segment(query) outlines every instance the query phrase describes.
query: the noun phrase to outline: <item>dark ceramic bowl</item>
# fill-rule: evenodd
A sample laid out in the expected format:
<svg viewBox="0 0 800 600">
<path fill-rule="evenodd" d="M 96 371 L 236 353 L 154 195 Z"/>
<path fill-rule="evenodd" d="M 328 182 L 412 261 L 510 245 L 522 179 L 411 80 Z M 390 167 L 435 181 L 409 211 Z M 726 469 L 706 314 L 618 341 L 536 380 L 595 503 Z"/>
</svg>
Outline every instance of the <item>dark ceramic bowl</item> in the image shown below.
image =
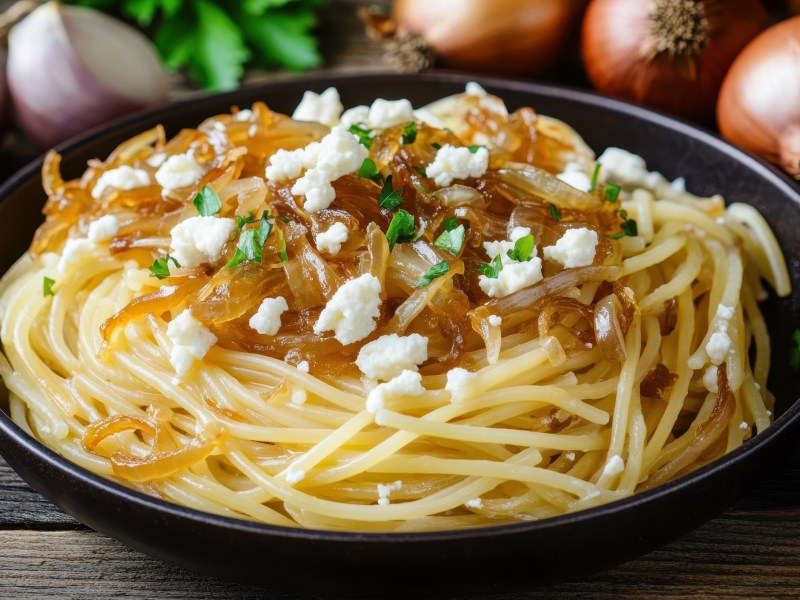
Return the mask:
<svg viewBox="0 0 800 600">
<path fill-rule="evenodd" d="M 792 330 L 800 324 L 800 194 L 790 181 L 761 162 L 696 128 L 650 111 L 583 92 L 523 82 L 483 78 L 484 86 L 503 97 L 510 108 L 527 105 L 572 124 L 598 152 L 610 145 L 624 147 L 645 157 L 649 166 L 670 178 L 685 176 L 688 189 L 703 196 L 722 192 L 728 201 L 747 202 L 757 207 L 771 224 L 787 256 L 795 293 L 786 300 L 770 299 L 763 305 L 772 336 L 774 362 L 769 384 L 777 399 L 775 424 L 737 450 L 707 466 L 659 488 L 608 505 L 557 518 L 475 530 L 428 533 L 388 534 L 338 533 L 280 528 L 210 515 L 139 494 L 90 473 L 55 454 L 24 433 L 0 410 L 0 453 L 30 485 L 85 524 L 140 550 L 207 574 L 293 591 L 352 596 L 393 595 L 413 590 L 416 595 L 500 590 L 571 578 L 627 560 L 678 537 L 731 505 L 756 472 L 763 472 L 782 448 L 796 439 L 800 428 L 799 380 L 790 373 L 787 357 Z M 105 156 L 119 142 L 160 122 L 170 134 L 198 124 L 203 118 L 262 99 L 278 111 L 291 112 L 305 89 L 321 90 L 332 84 L 338 88 L 346 106 L 369 102 L 375 97 L 409 97 L 416 106 L 463 89 L 468 77 L 443 72 L 413 76 L 391 75 L 331 77 L 288 81 L 185 102 L 114 124 L 62 147 L 64 175 L 74 178 L 84 170 L 87 159 Z M 25 250 L 38 223 L 44 198 L 39 179 L 40 161 L 34 162 L 0 187 L 0 271 L 5 270 Z"/>
</svg>

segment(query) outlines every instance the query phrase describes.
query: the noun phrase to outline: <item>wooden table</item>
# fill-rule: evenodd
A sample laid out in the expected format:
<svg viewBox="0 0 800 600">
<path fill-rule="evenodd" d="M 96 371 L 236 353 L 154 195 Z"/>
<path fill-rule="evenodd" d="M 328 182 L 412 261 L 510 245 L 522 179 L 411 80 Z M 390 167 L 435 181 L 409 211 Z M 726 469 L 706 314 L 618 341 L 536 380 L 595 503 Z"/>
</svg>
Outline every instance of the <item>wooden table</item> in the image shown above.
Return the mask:
<svg viewBox="0 0 800 600">
<path fill-rule="evenodd" d="M 800 597 L 800 448 L 789 454 L 764 483 L 750 492 L 726 513 L 685 537 L 643 557 L 591 577 L 518 594 L 491 593 L 491 598 L 581 598 L 702 597 L 781 598 Z M 0 598 L 84 598 L 115 597 L 204 599 L 221 597 L 287 599 L 293 597 L 198 575 L 142 554 L 81 525 L 34 492 L 0 459 Z M 379 47 L 362 35 L 354 9 L 369 3 L 362 0 L 338 0 L 327 8 L 323 20 L 323 48 L 331 71 L 384 71 L 387 67 L 381 62 Z M 0 153 L 2 179 L 32 155 L 19 142 L 7 141 Z"/>
</svg>

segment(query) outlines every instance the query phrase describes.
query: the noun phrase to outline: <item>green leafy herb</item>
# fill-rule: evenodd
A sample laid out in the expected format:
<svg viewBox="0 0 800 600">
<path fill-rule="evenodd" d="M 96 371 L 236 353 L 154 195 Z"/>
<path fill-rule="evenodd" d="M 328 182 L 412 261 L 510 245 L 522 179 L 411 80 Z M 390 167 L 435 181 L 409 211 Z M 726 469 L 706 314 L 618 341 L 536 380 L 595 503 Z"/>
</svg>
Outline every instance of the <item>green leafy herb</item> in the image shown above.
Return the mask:
<svg viewBox="0 0 800 600">
<path fill-rule="evenodd" d="M 396 243 L 403 243 L 413 241 L 415 237 L 414 220 L 414 216 L 404 209 L 400 209 L 394 215 L 386 232 L 386 237 L 391 251 Z"/>
<path fill-rule="evenodd" d="M 258 244 L 263 248 L 267 238 L 271 231 L 272 227 L 272 223 L 268 220 L 269 216 L 266 210 L 262 212 L 260 222 L 258 236 Z"/>
<path fill-rule="evenodd" d="M 484 146 L 478 145 L 472 145 L 467 147 L 470 153 L 474 154 L 477 153 L 478 150 Z"/>
<path fill-rule="evenodd" d="M 170 276 L 169 266 L 169 262 L 172 261 L 176 268 L 182 268 L 180 264 L 175 258 L 168 254 L 163 257 L 155 260 L 149 268 L 151 274 L 159 279 L 163 279 Z"/>
<path fill-rule="evenodd" d="M 410 144 L 415 142 L 417 135 L 417 128 L 416 123 L 412 121 L 405 125 L 402 131 L 402 139 L 401 137 L 402 144 Z"/>
<path fill-rule="evenodd" d="M 167 67 L 174 70 L 186 67 L 194 80 L 210 90 L 232 89 L 236 87 L 246 65 L 261 68 L 280 66 L 296 71 L 318 67 L 321 63 L 316 40 L 311 34 L 317 23 L 316 13 L 325 0 L 242 0 L 236 3 L 222 0 L 69 0 L 70 3 L 82 5 L 131 18 L 153 35 L 155 43 Z"/>
<path fill-rule="evenodd" d="M 442 222 L 442 228 L 447 231 L 450 231 L 454 229 L 459 226 L 458 221 L 456 217 L 451 217 Z"/>
<path fill-rule="evenodd" d="M 372 136 L 373 133 L 371 129 L 361 126 L 357 124 L 354 124 L 349 127 L 348 131 L 359 139 L 359 143 L 366 147 L 367 149 L 371 149 L 374 139 Z"/>
<path fill-rule="evenodd" d="M 281 237 L 281 246 L 279 252 L 278 250 L 278 254 L 280 258 L 283 262 L 288 262 L 288 256 L 286 246 L 286 241 L 285 237 Z"/>
<path fill-rule="evenodd" d="M 431 144 L 432 147 L 438 151 L 442 146 L 438 143 L 435 142 Z"/>
<path fill-rule="evenodd" d="M 205 185 L 193 200 L 194 205 L 201 216 L 212 216 L 219 213 L 221 211 L 222 205 L 221 200 L 215 190 L 210 185 Z"/>
<path fill-rule="evenodd" d="M 550 216 L 557 221 L 561 221 L 562 218 L 560 212 L 558 208 L 555 204 L 551 203 L 550 202 L 548 209 Z"/>
<path fill-rule="evenodd" d="M 624 219 L 620 225 L 621 232 L 613 235 L 611 239 L 620 239 L 624 237 L 633 237 L 638 235 L 638 227 L 636 221 L 633 219 L 628 219 L 626 211 L 618 211 L 623 219 Z"/>
<path fill-rule="evenodd" d="M 43 293 L 44 297 L 50 296 L 54 295 L 52 288 L 55 283 L 55 280 L 51 278 L 45 276 L 43 279 Z"/>
<path fill-rule="evenodd" d="M 247 217 L 244 217 L 237 215 L 236 216 L 237 229 L 240 230 L 244 228 L 248 224 L 254 223 L 256 219 L 254 211 L 250 211 Z"/>
<path fill-rule="evenodd" d="M 277 218 L 283 222 L 286 223 L 292 222 L 292 219 L 284 215 L 278 215 Z"/>
<path fill-rule="evenodd" d="M 511 259 L 520 262 L 525 262 L 531 260 L 535 243 L 534 236 L 529 234 L 516 240 L 515 244 L 513 249 L 508 251 L 507 254 Z"/>
<path fill-rule="evenodd" d="M 425 168 L 421 167 L 414 167 L 417 172 L 423 177 L 426 177 L 427 179 L 427 173 Z"/>
<path fill-rule="evenodd" d="M 235 254 L 226 266 L 232 268 L 245 261 L 249 261 L 257 263 L 262 263 L 262 245 L 259 244 L 260 231 L 253 229 L 244 229 L 241 233 Z"/>
<path fill-rule="evenodd" d="M 796 329 L 793 333 L 792 338 L 792 346 L 790 356 L 790 366 L 794 372 L 800 372 L 800 330 Z"/>
<path fill-rule="evenodd" d="M 463 225 L 458 225 L 453 229 L 446 229 L 434 242 L 434 246 L 440 248 L 444 249 L 454 255 L 458 255 L 463 246 L 465 237 L 465 229 Z"/>
<path fill-rule="evenodd" d="M 499 274 L 503 269 L 503 265 L 502 260 L 500 255 L 497 255 L 493 260 L 486 264 L 478 265 L 477 269 L 485 276 L 490 279 L 494 279 L 498 278 Z"/>
<path fill-rule="evenodd" d="M 616 203 L 619 197 L 621 190 L 620 186 L 610 183 L 606 183 L 604 187 L 604 191 L 605 197 L 610 203 Z"/>
<path fill-rule="evenodd" d="M 431 283 L 432 280 L 442 276 L 448 272 L 450 267 L 449 263 L 446 261 L 442 261 L 431 267 L 428 271 L 415 285 L 417 288 L 426 286 Z"/>
<path fill-rule="evenodd" d="M 371 158 L 367 157 L 364 160 L 356 175 L 360 178 L 369 179 L 381 185 L 383 178 L 375 162 Z"/>
<path fill-rule="evenodd" d="M 598 161 L 595 165 L 591 179 L 590 187 L 589 191 L 592 192 L 596 189 L 599 175 L 602 165 Z"/>
<path fill-rule="evenodd" d="M 404 201 L 401 196 L 401 190 L 392 190 L 392 176 L 390 175 L 385 181 L 379 194 L 378 203 L 381 208 L 385 208 L 395 212 Z"/>
</svg>

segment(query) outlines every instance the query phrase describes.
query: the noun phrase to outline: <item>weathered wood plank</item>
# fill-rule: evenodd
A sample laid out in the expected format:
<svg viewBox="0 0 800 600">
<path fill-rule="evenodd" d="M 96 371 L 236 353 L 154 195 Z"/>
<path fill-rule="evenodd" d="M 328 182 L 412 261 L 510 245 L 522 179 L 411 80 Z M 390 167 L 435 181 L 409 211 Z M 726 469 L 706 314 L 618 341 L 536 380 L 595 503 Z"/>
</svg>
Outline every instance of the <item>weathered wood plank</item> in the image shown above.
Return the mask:
<svg viewBox="0 0 800 600">
<path fill-rule="evenodd" d="M 2 458 L 0 458 L 0 529 L 16 528 L 39 529 L 48 529 L 84 528 L 83 526 L 63 512 L 24 483 Z"/>
</svg>

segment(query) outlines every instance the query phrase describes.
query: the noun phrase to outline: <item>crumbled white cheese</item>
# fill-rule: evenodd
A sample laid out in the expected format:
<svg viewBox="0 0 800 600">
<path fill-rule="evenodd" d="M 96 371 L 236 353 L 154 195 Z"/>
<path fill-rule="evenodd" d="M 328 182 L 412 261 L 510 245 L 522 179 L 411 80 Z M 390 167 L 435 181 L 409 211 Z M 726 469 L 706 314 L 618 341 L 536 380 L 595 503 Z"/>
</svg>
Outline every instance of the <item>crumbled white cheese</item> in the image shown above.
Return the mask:
<svg viewBox="0 0 800 600">
<path fill-rule="evenodd" d="M 340 119 L 340 126 L 347 129 L 353 125 L 364 125 L 368 126 L 370 106 L 362 105 L 358 105 L 343 112 Z"/>
<path fill-rule="evenodd" d="M 401 480 L 398 480 L 390 484 L 377 484 L 378 504 L 382 506 L 388 505 L 390 502 L 389 497 L 391 492 L 401 490 L 403 485 Z"/>
<path fill-rule="evenodd" d="M 253 113 L 251 109 L 241 109 L 234 116 L 235 121 L 249 121 L 252 117 Z"/>
<path fill-rule="evenodd" d="M 170 354 L 170 361 L 179 377 L 188 373 L 194 361 L 202 359 L 217 341 L 216 336 L 201 323 L 193 317 L 190 309 L 186 309 L 168 324 L 167 335 L 174 344 Z"/>
<path fill-rule="evenodd" d="M 618 455 L 612 455 L 607 461 L 604 467 L 601 477 L 606 478 L 612 478 L 622 473 L 625 467 L 623 459 Z"/>
<path fill-rule="evenodd" d="M 421 382 L 421 376 L 417 371 L 405 370 L 398 376 L 388 382 L 380 384 L 371 390 L 366 401 L 366 409 L 369 413 L 374 414 L 384 407 L 386 397 L 418 396 L 423 395 L 426 391 Z"/>
<path fill-rule="evenodd" d="M 502 323 L 502 317 L 501 317 L 497 315 L 491 315 L 488 317 L 488 321 L 491 326 L 500 326 Z"/>
<path fill-rule="evenodd" d="M 315 243 L 318 250 L 335 256 L 341 249 L 341 245 L 348 240 L 349 230 L 345 224 L 341 222 L 336 222 L 325 231 L 321 232 L 316 235 Z"/>
<path fill-rule="evenodd" d="M 733 343 L 727 334 L 726 329 L 721 327 L 721 330 L 712 334 L 705 348 L 707 354 L 713 365 L 719 365 L 724 361 L 730 350 Z"/>
<path fill-rule="evenodd" d="M 750 429 L 750 427 L 747 422 L 743 421 L 739 424 L 739 428 L 742 430 L 746 430 Z"/>
<path fill-rule="evenodd" d="M 372 103 L 369 110 L 367 123 L 371 129 L 385 129 L 395 125 L 407 123 L 414 120 L 413 107 L 408 99 L 403 99 L 392 101 L 379 98 Z"/>
<path fill-rule="evenodd" d="M 290 401 L 294 404 L 298 405 L 306 403 L 307 398 L 307 394 L 306 390 L 302 388 L 297 387 L 292 389 L 290 397 Z"/>
<path fill-rule="evenodd" d="M 478 82 L 471 81 L 466 84 L 465 89 L 465 94 L 472 96 L 479 97 L 483 97 L 488 95 L 487 91 Z"/>
<path fill-rule="evenodd" d="M 90 223 L 87 236 L 89 240 L 95 243 L 100 243 L 108 241 L 114 237 L 118 233 L 119 227 L 119 222 L 116 216 L 108 214 Z"/>
<path fill-rule="evenodd" d="M 717 393 L 718 391 L 717 377 L 718 373 L 718 368 L 715 366 L 710 366 L 705 370 L 702 380 L 704 385 L 707 390 L 712 393 Z"/>
<path fill-rule="evenodd" d="M 66 242 L 57 264 L 57 271 L 60 276 L 70 272 L 74 268 L 89 260 L 96 258 L 98 254 L 98 246 L 86 238 L 69 238 Z"/>
<path fill-rule="evenodd" d="M 192 267 L 207 263 L 216 263 L 222 256 L 225 244 L 230 240 L 236 228 L 235 220 L 210 216 L 194 216 L 179 222 L 171 231 L 170 254 L 183 267 Z"/>
<path fill-rule="evenodd" d="M 426 171 L 427 176 L 435 181 L 437 186 L 444 187 L 451 185 L 455 179 L 465 179 L 469 177 L 479 177 L 486 173 L 489 163 L 489 153 L 487 148 L 481 146 L 473 154 L 468 147 L 457 147 L 446 144 L 438 149 L 434 161 L 427 166 Z"/>
<path fill-rule="evenodd" d="M 385 335 L 364 345 L 359 352 L 355 363 L 361 371 L 371 379 L 387 381 L 396 377 L 406 370 L 416 371 L 418 365 L 424 362 L 428 357 L 427 352 L 428 338 L 419 334 L 414 333 L 407 336 L 400 336 L 396 334 Z"/>
<path fill-rule="evenodd" d="M 716 314 L 717 318 L 725 320 L 729 320 L 733 318 L 735 314 L 735 308 L 721 304 L 717 308 Z"/>
<path fill-rule="evenodd" d="M 308 361 L 304 360 L 302 361 L 296 365 L 296 368 L 300 371 L 307 373 L 309 373 L 310 369 L 310 366 Z"/>
<path fill-rule="evenodd" d="M 573 452 L 568 452 L 563 456 L 569 461 L 574 461 L 576 457 L 575 453 Z"/>
<path fill-rule="evenodd" d="M 609 147 L 596 161 L 602 165 L 600 172 L 600 179 L 609 182 L 628 188 L 645 188 L 655 193 L 658 198 L 668 198 L 685 193 L 685 182 L 683 178 L 679 178 L 670 183 L 664 176 L 657 172 L 651 172 L 647 170 L 645 160 L 640 156 L 619 148 Z"/>
<path fill-rule="evenodd" d="M 332 127 L 338 123 L 340 115 L 342 114 L 343 106 L 337 89 L 333 87 L 329 87 L 320 94 L 310 91 L 305 92 L 301 101 L 296 108 L 292 116 L 293 119 L 303 121 L 314 121 Z"/>
<path fill-rule="evenodd" d="M 197 182 L 204 175 L 204 169 L 191 154 L 185 153 L 170 156 L 159 168 L 155 175 L 156 180 L 165 190 L 174 190 L 183 188 L 191 185 Z"/>
<path fill-rule="evenodd" d="M 477 374 L 469 371 L 463 368 L 458 367 L 452 369 L 447 372 L 447 382 L 445 388 L 451 395 L 451 402 L 456 402 L 463 399 L 473 381 L 477 379 Z"/>
<path fill-rule="evenodd" d="M 265 335 L 274 336 L 280 328 L 281 324 L 281 318 L 282 313 L 288 310 L 288 304 L 284 297 L 278 297 L 274 298 L 265 298 L 261 303 L 257 311 L 249 320 L 249 326 L 260 334 Z"/>
<path fill-rule="evenodd" d="M 467 507 L 470 508 L 480 509 L 479 510 L 484 508 L 483 502 L 481 498 L 474 498 L 467 501 L 463 504 Z"/>
<path fill-rule="evenodd" d="M 566 268 L 589 266 L 593 263 L 599 238 L 596 231 L 586 228 L 575 228 L 567 230 L 554 246 L 548 246 L 543 249 L 544 257 L 562 264 Z"/>
<path fill-rule="evenodd" d="M 108 189 L 125 190 L 125 191 L 141 187 L 146 186 L 150 183 L 150 177 L 146 170 L 136 169 L 128 165 L 121 165 L 119 167 L 106 171 L 99 177 L 92 190 L 91 194 L 93 198 L 97 199 L 101 198 Z"/>
<path fill-rule="evenodd" d="M 500 256 L 503 267 L 496 278 L 491 278 L 484 275 L 479 275 L 479 286 L 489 297 L 504 297 L 518 290 L 531 285 L 542 279 L 542 260 L 535 255 L 535 247 L 531 260 L 518 262 L 508 256 L 508 251 L 513 250 L 517 240 L 530 234 L 530 229 L 525 227 L 516 227 L 512 230 L 509 240 L 501 240 L 484 242 L 484 247 L 491 262 L 496 256 Z"/>
<path fill-rule="evenodd" d="M 293 485 L 303 480 L 306 474 L 304 470 L 296 469 L 290 466 L 286 473 L 286 479 L 287 483 Z"/>
<path fill-rule="evenodd" d="M 306 147 L 290 151 L 282 149 L 280 149 L 271 156 L 269 160 L 269 164 L 266 168 L 265 173 L 267 179 L 278 182 L 298 178 L 304 169 L 309 169 L 315 166 L 319 155 L 320 142 L 313 142 Z"/>
<path fill-rule="evenodd" d="M 493 259 L 500 254 L 503 264 L 511 264 L 516 262 L 506 254 L 514 248 L 515 244 L 518 240 L 531 234 L 530 228 L 524 227 L 514 227 L 510 235 L 508 240 L 500 240 L 485 242 L 483 244 L 485 250 L 490 259 Z"/>
<path fill-rule="evenodd" d="M 376 327 L 375 319 L 379 317 L 381 301 L 380 295 L 381 289 L 379 280 L 368 272 L 359 277 L 349 280 L 339 288 L 320 314 L 317 322 L 314 326 L 314 332 L 318 334 L 327 331 L 334 331 L 335 338 L 344 345 L 351 344 L 368 336 Z"/>
<path fill-rule="evenodd" d="M 579 190 L 586 192 L 589 192 L 591 188 L 591 179 L 581 164 L 577 163 L 569 163 L 564 167 L 564 171 L 555 176 L 560 180 Z"/>
<path fill-rule="evenodd" d="M 146 163 L 153 167 L 159 167 L 163 164 L 167 157 L 166 153 L 160 152 L 156 152 L 147 158 Z"/>
</svg>

